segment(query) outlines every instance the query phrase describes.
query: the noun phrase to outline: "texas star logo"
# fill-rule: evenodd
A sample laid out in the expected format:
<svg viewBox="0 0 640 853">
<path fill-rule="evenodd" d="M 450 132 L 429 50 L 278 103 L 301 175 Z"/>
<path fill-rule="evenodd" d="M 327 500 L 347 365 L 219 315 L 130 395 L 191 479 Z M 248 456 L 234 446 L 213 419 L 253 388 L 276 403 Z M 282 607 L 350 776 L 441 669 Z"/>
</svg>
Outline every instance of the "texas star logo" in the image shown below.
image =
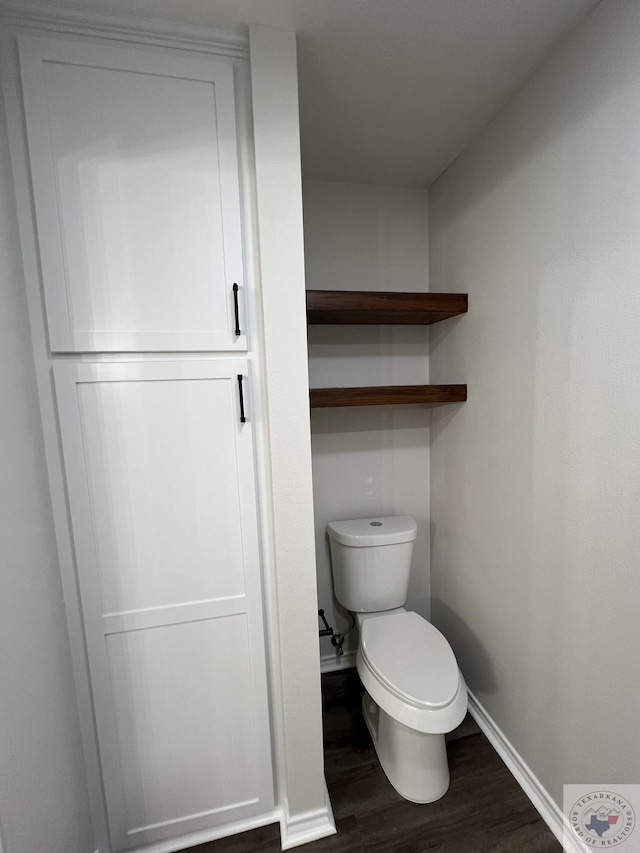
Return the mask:
<svg viewBox="0 0 640 853">
<path fill-rule="evenodd" d="M 635 813 L 631 805 L 624 797 L 611 791 L 593 791 L 580 798 L 573 806 L 570 813 L 570 823 L 573 831 L 584 845 L 590 848 L 614 847 L 626 841 L 634 830 L 636 823 Z"/>
</svg>

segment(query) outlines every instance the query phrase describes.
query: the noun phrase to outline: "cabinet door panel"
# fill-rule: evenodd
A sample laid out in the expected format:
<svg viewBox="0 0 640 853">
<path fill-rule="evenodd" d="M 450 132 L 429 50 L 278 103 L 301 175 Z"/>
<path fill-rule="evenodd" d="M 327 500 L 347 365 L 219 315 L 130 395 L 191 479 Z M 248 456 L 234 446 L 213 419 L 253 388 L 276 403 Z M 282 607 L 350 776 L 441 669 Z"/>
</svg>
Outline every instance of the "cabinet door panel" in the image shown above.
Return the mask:
<svg viewBox="0 0 640 853">
<path fill-rule="evenodd" d="M 55 364 L 55 380 L 75 552 L 107 809 L 114 850 L 123 850 L 270 811 L 274 807 L 251 426 L 240 422 L 236 376 L 247 372 L 247 362 L 234 358 L 207 361 Z"/>
<path fill-rule="evenodd" d="M 50 341 L 53 351 L 246 349 L 246 337 L 234 335 L 233 283 L 243 284 L 233 72 L 232 66 L 220 59 L 184 57 L 141 47 L 85 45 L 66 40 L 22 37 L 19 41 L 25 108 Z"/>
<path fill-rule="evenodd" d="M 205 825 L 220 812 L 228 816 L 258 802 L 254 790 L 256 767 L 246 614 L 235 615 L 160 627 L 151 630 L 122 632 L 107 637 L 107 651 L 114 698 L 118 754 L 121 766 L 129 836 L 133 842 L 149 837 L 151 830 L 171 825 L 193 831 L 195 824 Z"/>
<path fill-rule="evenodd" d="M 78 397 L 91 499 L 97 566 L 105 612 L 119 612 L 244 594 L 243 557 L 241 543 L 241 508 L 235 454 L 230 453 L 237 429 L 237 389 L 230 380 L 168 379 L 79 383 Z M 179 589 L 176 585 L 176 571 L 180 573 Z"/>
</svg>

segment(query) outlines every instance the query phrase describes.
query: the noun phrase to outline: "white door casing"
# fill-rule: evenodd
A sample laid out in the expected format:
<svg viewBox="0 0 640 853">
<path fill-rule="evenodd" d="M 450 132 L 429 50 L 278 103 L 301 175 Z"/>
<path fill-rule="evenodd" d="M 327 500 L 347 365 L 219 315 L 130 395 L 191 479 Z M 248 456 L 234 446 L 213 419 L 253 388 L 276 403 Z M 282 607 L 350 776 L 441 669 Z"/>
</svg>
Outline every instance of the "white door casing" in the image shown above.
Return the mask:
<svg viewBox="0 0 640 853">
<path fill-rule="evenodd" d="M 165 351 L 246 351 L 243 269 L 233 64 L 222 58 L 136 45 L 84 42 L 62 38 L 21 35 L 18 39 L 24 103 L 49 339 L 52 352 Z M 239 285 L 240 335 L 236 335 L 233 284 Z"/>
<path fill-rule="evenodd" d="M 248 376 L 245 359 L 219 358 L 210 360 L 58 363 L 54 367 L 57 403 L 103 780 L 113 850 L 121 850 L 269 812 L 274 806 L 251 423 L 240 423 L 237 375 Z"/>
</svg>

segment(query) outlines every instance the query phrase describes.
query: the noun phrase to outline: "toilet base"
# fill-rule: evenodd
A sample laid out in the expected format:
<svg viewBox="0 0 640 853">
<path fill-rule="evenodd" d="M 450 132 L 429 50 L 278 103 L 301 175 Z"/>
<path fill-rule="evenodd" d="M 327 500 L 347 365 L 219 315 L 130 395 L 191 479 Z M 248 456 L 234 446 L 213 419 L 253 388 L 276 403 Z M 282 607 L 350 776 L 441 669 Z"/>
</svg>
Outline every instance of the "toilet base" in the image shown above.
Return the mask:
<svg viewBox="0 0 640 853">
<path fill-rule="evenodd" d="M 440 799 L 448 790 L 450 778 L 444 734 L 426 734 L 410 729 L 392 718 L 365 692 L 362 701 L 363 714 L 382 768 L 394 788 L 403 798 L 416 803 L 429 803 Z"/>
</svg>

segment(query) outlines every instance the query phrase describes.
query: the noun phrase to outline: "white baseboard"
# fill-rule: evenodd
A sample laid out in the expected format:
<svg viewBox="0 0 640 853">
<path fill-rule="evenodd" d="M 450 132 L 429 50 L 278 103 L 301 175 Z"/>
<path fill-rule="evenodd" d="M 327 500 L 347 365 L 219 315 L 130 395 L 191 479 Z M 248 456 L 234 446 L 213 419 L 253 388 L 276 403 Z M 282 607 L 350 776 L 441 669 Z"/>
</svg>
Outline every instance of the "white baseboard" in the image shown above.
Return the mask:
<svg viewBox="0 0 640 853">
<path fill-rule="evenodd" d="M 281 819 L 282 812 L 279 807 L 265 814 L 236 821 L 205 830 L 193 832 L 168 840 L 150 843 L 132 848 L 132 853 L 177 853 L 198 845 L 255 829 L 273 823 L 278 823 Z"/>
<path fill-rule="evenodd" d="M 341 656 L 337 656 L 334 652 L 321 656 L 320 661 L 320 669 L 321 673 L 326 673 L 355 667 L 356 663 L 356 650 L 346 652 Z"/>
<path fill-rule="evenodd" d="M 281 846 L 283 851 L 335 834 L 336 830 L 333 812 L 325 782 L 325 804 L 322 808 L 301 814 L 295 817 L 290 817 L 286 808 L 281 818 Z"/>
<path fill-rule="evenodd" d="M 583 853 L 584 849 L 574 838 L 567 819 L 553 799 L 504 734 L 474 695 L 469 691 L 469 711 L 482 731 L 495 749 L 553 834 L 566 851 L 573 853 Z"/>
</svg>

